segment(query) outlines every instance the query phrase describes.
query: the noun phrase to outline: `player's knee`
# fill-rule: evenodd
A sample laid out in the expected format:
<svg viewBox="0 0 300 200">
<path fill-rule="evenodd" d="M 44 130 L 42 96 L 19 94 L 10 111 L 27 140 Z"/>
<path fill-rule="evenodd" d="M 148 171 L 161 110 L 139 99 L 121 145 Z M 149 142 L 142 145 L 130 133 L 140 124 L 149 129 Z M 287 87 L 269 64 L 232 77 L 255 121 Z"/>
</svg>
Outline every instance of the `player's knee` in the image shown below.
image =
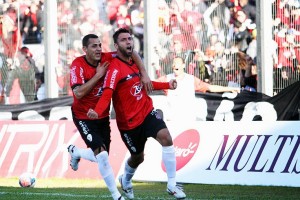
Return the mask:
<svg viewBox="0 0 300 200">
<path fill-rule="evenodd" d="M 169 146 L 173 145 L 173 143 L 172 138 L 168 130 L 169 129 L 163 129 L 157 134 L 157 138 L 156 138 L 159 143 L 163 146 Z"/>
<path fill-rule="evenodd" d="M 137 166 L 141 164 L 144 160 L 144 154 L 143 153 L 141 154 L 136 155 L 132 156 L 131 155 L 131 160 L 134 166 Z"/>
</svg>

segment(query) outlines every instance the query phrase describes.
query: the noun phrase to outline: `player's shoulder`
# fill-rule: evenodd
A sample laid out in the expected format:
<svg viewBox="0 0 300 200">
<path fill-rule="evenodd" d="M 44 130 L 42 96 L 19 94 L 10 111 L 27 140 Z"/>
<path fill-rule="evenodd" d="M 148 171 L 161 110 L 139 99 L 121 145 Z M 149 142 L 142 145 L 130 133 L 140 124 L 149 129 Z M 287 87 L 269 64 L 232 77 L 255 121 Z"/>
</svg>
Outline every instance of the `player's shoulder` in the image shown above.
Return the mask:
<svg viewBox="0 0 300 200">
<path fill-rule="evenodd" d="M 81 63 L 85 62 L 84 56 L 78 56 L 80 57 L 76 57 L 73 61 L 71 65 L 71 66 L 83 64 Z"/>
<path fill-rule="evenodd" d="M 116 56 L 116 52 L 103 52 L 101 53 L 102 61 L 112 61 Z"/>
<path fill-rule="evenodd" d="M 110 65 L 112 65 L 116 67 L 120 66 L 121 64 L 122 66 L 122 62 L 118 57 L 114 57 L 111 62 Z"/>
</svg>

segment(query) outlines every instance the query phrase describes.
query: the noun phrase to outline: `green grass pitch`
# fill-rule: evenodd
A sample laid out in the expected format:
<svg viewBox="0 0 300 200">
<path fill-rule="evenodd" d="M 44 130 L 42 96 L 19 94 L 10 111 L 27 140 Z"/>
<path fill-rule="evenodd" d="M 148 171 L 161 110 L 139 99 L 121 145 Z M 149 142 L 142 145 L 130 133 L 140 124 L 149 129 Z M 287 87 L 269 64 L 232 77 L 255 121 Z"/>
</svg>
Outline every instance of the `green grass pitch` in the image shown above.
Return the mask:
<svg viewBox="0 0 300 200">
<path fill-rule="evenodd" d="M 110 194 L 103 181 L 80 179 L 62 179 L 58 178 L 38 179 L 34 188 L 21 188 L 18 183 L 18 178 L 0 178 L 0 200 L 79 200 L 101 200 L 111 200 Z M 217 200 L 222 199 L 226 200 L 231 199 L 242 199 L 249 200 L 254 199 L 263 200 L 300 199 L 300 188 L 296 187 L 259 186 L 224 185 L 191 184 L 183 184 L 187 196 L 186 200 L 197 200 L 208 199 Z M 166 193 L 166 183 L 150 182 L 134 182 L 133 184 L 135 196 L 135 199 L 140 200 L 167 200 L 175 199 Z"/>
</svg>

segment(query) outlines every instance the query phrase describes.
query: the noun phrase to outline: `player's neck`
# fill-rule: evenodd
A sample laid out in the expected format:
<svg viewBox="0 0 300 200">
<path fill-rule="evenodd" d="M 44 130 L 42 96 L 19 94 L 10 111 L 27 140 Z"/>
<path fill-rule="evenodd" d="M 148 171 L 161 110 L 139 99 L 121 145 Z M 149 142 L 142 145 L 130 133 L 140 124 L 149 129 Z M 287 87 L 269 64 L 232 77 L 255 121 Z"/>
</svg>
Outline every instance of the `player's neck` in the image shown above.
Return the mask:
<svg viewBox="0 0 300 200">
<path fill-rule="evenodd" d="M 85 58 L 88 63 L 89 64 L 93 66 L 97 66 L 99 62 L 98 60 L 93 60 L 89 58 L 86 56 L 85 57 Z"/>
<path fill-rule="evenodd" d="M 120 53 L 118 53 L 117 56 L 122 60 L 128 63 L 131 63 L 132 62 L 132 58 L 128 56 L 126 56 Z"/>
<path fill-rule="evenodd" d="M 176 79 L 183 79 L 185 75 L 185 73 L 180 73 L 182 74 L 176 74 L 178 75 L 175 74 Z"/>
</svg>

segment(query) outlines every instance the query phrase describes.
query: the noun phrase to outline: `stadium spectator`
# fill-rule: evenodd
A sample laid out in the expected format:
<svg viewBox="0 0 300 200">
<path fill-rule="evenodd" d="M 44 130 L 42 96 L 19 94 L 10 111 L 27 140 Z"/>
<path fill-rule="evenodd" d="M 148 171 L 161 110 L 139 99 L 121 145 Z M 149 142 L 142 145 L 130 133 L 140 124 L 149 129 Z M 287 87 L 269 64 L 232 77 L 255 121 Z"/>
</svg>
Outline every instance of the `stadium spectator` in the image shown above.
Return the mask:
<svg viewBox="0 0 300 200">
<path fill-rule="evenodd" d="M 120 29 L 115 32 L 113 36 L 118 58 L 114 58 L 109 67 L 105 79 L 108 80 L 104 83 L 102 96 L 95 107 L 90 109 L 87 114 L 90 119 L 96 119 L 101 116 L 105 109 L 110 103 L 112 98 L 116 114 L 117 125 L 124 143 L 131 154 L 129 158 L 125 163 L 124 174 L 119 177 L 119 181 L 126 196 L 130 199 L 134 199 L 134 195 L 132 187 L 132 178 L 137 168 L 144 161 L 144 149 L 148 136 L 155 139 L 162 145 L 162 160 L 166 169 L 168 179 L 167 188 L 168 193 L 178 199 L 182 199 L 186 197 L 185 193 L 176 184 L 176 163 L 175 150 L 171 136 L 164 121 L 160 117 L 154 109 L 152 100 L 148 95 L 146 91 L 142 86 L 139 79 L 139 71 L 137 67 L 132 61 L 130 57 L 133 49 L 133 39 L 129 32 L 125 29 Z M 176 82 L 172 81 L 164 83 L 153 83 L 155 89 L 176 89 Z"/>
<path fill-rule="evenodd" d="M 24 44 L 34 44 L 41 43 L 42 41 L 42 32 L 44 28 L 43 25 L 43 13 L 41 9 L 38 4 L 32 3 L 31 4 L 24 12 L 23 15 L 21 32 Z"/>
<path fill-rule="evenodd" d="M 250 65 L 245 69 L 244 82 L 245 85 L 244 90 L 250 91 L 252 92 L 256 92 L 257 90 L 257 62 L 256 57 L 252 60 L 253 59 L 249 59 L 250 61 Z"/>
<path fill-rule="evenodd" d="M 257 55 L 257 31 L 255 28 L 251 33 L 251 37 L 252 37 L 248 47 L 246 51 L 247 55 L 249 55 L 253 60 Z"/>
<path fill-rule="evenodd" d="M 226 36 L 230 18 L 230 13 L 229 9 L 225 6 L 224 7 L 223 1 L 215 1 L 205 11 L 203 15 L 205 24 L 206 24 L 207 28 L 207 36 L 210 37 L 210 35 L 217 35 L 218 40 L 222 42 L 223 43 L 225 43 Z"/>
<path fill-rule="evenodd" d="M 22 44 L 20 31 L 18 28 L 17 19 L 18 21 L 17 11 L 14 5 L 12 3 L 11 5 L 5 4 L 8 8 L 4 7 L 4 14 L 0 19 L 0 34 L 3 47 L 6 58 L 13 58 L 16 56 L 17 52 L 20 48 L 21 44 Z"/>
<path fill-rule="evenodd" d="M 6 58 L 3 53 L 0 53 L 0 81 L 1 79 L 0 84 L 0 104 L 5 104 L 5 102 L 4 89 L 7 78 L 7 74 L 9 70 L 8 67 L 6 60 Z"/>
<path fill-rule="evenodd" d="M 35 100 L 42 100 L 46 98 L 46 90 L 44 80 L 44 74 L 43 72 L 41 73 L 37 73 L 36 76 L 36 86 L 35 84 L 36 95 Z"/>
<path fill-rule="evenodd" d="M 252 20 L 253 23 L 256 23 L 256 2 L 252 0 L 253 1 L 245 0 L 238 0 L 238 6 L 244 11 L 247 16 L 247 18 Z"/>
<path fill-rule="evenodd" d="M 17 59 L 12 61 L 11 65 L 11 69 L 8 74 L 6 86 L 5 84 L 5 92 L 7 99 L 10 97 L 10 92 L 11 92 L 14 81 L 17 79 L 21 90 L 25 98 L 25 102 L 31 102 L 34 100 L 35 96 L 35 74 L 39 72 L 35 64 L 35 62 L 32 58 L 32 54 L 31 53 L 27 47 L 22 47 L 18 53 L 17 55 Z"/>
</svg>

